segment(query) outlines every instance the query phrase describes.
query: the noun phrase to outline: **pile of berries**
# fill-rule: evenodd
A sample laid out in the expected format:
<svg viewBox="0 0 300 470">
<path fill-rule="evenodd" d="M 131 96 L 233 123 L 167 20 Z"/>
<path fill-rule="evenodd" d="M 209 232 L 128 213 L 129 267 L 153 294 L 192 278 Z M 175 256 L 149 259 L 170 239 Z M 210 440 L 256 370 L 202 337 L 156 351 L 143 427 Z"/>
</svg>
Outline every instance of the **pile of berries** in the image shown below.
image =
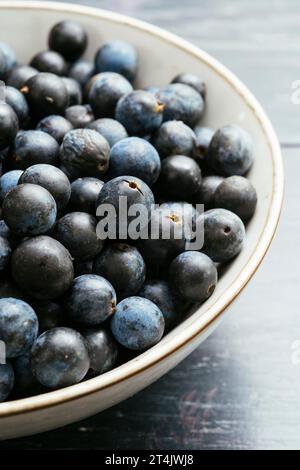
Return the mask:
<svg viewBox="0 0 300 470">
<path fill-rule="evenodd" d="M 88 43 L 86 31 L 80 24 L 64 20 L 51 28 L 48 42 L 49 50 L 37 53 L 28 65 L 18 64 L 14 52 L 8 44 L 0 43 L 0 146 L 0 199 L 1 209 L 0 232 L 0 339 L 7 361 L 0 365 L 0 401 L 27 396 L 71 385 L 109 370 L 138 352 L 146 350 L 160 341 L 164 334 L 181 321 L 191 304 L 202 303 L 212 295 L 217 283 L 219 265 L 230 261 L 241 252 L 245 236 L 245 225 L 254 213 L 257 201 L 256 191 L 246 176 L 253 162 L 253 144 L 247 132 L 233 123 L 215 131 L 200 124 L 205 111 L 207 96 L 205 82 L 191 73 L 181 73 L 164 87 L 133 88 L 138 72 L 138 55 L 134 46 L 119 40 L 105 43 L 97 51 L 94 62 L 82 58 Z M 148 211 L 146 226 L 155 224 L 159 236 L 134 239 L 122 226 L 118 209 L 121 196 L 126 196 L 129 208 L 139 204 Z M 97 227 L 104 217 L 96 211 L 102 204 L 109 204 L 116 209 L 116 236 L 106 240 L 98 234 Z M 204 228 L 204 244 L 197 250 L 191 249 L 193 227 L 200 223 Z M 176 227 L 188 226 L 189 230 L 183 230 L 180 237 L 175 235 Z M 198 204 L 205 204 L 205 213 L 198 211 Z M 171 234 L 167 239 L 162 235 L 167 230 Z M 156 202 L 161 206 L 151 210 Z"/>
</svg>

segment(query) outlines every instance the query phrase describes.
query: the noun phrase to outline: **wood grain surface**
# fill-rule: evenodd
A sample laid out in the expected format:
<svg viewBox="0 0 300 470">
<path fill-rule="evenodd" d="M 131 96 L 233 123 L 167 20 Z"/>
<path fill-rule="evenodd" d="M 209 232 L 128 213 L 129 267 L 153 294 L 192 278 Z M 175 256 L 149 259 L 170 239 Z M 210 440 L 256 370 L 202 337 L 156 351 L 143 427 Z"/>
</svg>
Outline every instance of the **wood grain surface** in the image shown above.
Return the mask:
<svg viewBox="0 0 300 470">
<path fill-rule="evenodd" d="M 300 78 L 300 4 L 298 0 L 262 0 L 258 2 L 247 0 L 174 0 L 131 0 L 89 1 L 84 3 L 132 15 L 168 29 L 186 38 L 215 56 L 236 73 L 249 87 L 261 102 L 271 118 L 282 144 L 286 170 L 286 201 L 278 233 L 267 257 L 250 285 L 234 305 L 231 313 L 216 331 L 187 359 L 162 379 L 136 396 L 109 410 L 82 422 L 52 432 L 0 444 L 0 449 L 55 449 L 265 449 L 300 449 L 300 443 L 300 306 L 300 241 L 300 106 L 291 104 L 292 82 Z"/>
</svg>

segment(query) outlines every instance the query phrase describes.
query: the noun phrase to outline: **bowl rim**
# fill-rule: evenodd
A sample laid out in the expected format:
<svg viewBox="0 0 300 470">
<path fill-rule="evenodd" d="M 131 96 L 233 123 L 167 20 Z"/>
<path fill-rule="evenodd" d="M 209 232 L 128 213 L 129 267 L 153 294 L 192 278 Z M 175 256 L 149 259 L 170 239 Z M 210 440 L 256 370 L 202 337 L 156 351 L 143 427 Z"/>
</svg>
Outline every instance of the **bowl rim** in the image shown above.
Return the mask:
<svg viewBox="0 0 300 470">
<path fill-rule="evenodd" d="M 31 10 L 58 11 L 63 14 L 74 13 L 80 15 L 96 17 L 127 25 L 151 35 L 157 36 L 161 39 L 172 44 L 202 61 L 231 86 L 243 99 L 246 104 L 255 115 L 262 129 L 269 147 L 273 163 L 273 187 L 268 214 L 263 230 L 256 245 L 252 249 L 249 257 L 226 291 L 201 315 L 196 324 L 192 322 L 170 341 L 166 341 L 163 346 L 157 345 L 134 359 L 100 376 L 72 386 L 40 395 L 8 402 L 0 403 L 0 418 L 36 411 L 79 399 L 118 384 L 149 369 L 159 362 L 166 359 L 173 354 L 190 343 L 199 335 L 208 329 L 223 313 L 239 294 L 255 273 L 262 261 L 273 239 L 279 220 L 283 200 L 284 186 L 284 172 L 280 146 L 273 127 L 261 106 L 245 85 L 231 72 L 219 62 L 207 53 L 178 36 L 163 29 L 140 20 L 122 14 L 87 6 L 64 3 L 25 0 L 27 1 L 1 1 L 0 10 Z"/>
</svg>

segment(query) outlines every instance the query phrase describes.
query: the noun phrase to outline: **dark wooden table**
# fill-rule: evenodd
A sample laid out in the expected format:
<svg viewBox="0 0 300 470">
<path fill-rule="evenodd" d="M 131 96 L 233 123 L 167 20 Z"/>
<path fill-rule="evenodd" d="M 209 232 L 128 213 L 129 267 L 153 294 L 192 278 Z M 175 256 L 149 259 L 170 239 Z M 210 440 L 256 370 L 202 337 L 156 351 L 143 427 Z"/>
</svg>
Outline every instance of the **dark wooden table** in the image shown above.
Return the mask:
<svg viewBox="0 0 300 470">
<path fill-rule="evenodd" d="M 265 261 L 247 289 L 234 305 L 231 313 L 211 337 L 178 367 L 149 388 L 123 403 L 92 418 L 56 431 L 0 444 L 0 448 L 67 449 L 300 449 L 300 366 L 299 362 L 300 328 L 300 239 L 300 106 L 291 104 L 292 82 L 300 78 L 300 5 L 298 0 L 261 0 L 257 2 L 250 0 L 174 0 L 120 0 L 90 1 L 86 3 L 132 15 L 176 32 L 214 55 L 235 72 L 259 98 L 272 120 L 282 143 L 286 172 L 286 202 L 277 236 Z"/>
</svg>

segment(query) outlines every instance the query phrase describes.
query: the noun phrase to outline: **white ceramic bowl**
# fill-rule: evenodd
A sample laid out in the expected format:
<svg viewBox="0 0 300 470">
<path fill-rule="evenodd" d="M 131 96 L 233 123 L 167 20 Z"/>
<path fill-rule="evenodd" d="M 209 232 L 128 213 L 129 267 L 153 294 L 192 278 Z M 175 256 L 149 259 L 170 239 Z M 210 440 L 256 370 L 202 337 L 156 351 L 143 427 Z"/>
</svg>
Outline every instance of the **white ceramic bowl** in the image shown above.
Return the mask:
<svg viewBox="0 0 300 470">
<path fill-rule="evenodd" d="M 139 51 L 140 65 L 138 82 L 141 86 L 166 84 L 179 72 L 190 71 L 204 78 L 208 88 L 208 104 L 203 124 L 216 128 L 227 123 L 240 123 L 254 138 L 256 159 L 250 178 L 258 192 L 258 208 L 247 229 L 247 239 L 245 248 L 222 277 L 212 297 L 163 339 L 159 344 L 127 363 L 101 376 L 71 387 L 34 397 L 0 404 L 0 438 L 5 439 L 49 430 L 87 417 L 111 406 L 131 396 L 159 378 L 186 357 L 211 333 L 223 316 L 225 311 L 245 286 L 255 272 L 267 251 L 273 237 L 279 218 L 283 195 L 283 172 L 280 148 L 272 126 L 258 102 L 241 82 L 221 64 L 204 52 L 185 41 L 163 30 L 137 20 L 106 11 L 68 4 L 25 1 L 19 2 L 1 1 L 0 6 L 0 41 L 6 41 L 16 49 L 19 61 L 26 62 L 38 51 L 46 48 L 47 33 L 53 24 L 66 18 L 80 21 L 88 31 L 90 40 L 87 56 L 92 58 L 97 48 L 105 41 L 115 38 L 121 38 L 134 44 Z"/>
</svg>

